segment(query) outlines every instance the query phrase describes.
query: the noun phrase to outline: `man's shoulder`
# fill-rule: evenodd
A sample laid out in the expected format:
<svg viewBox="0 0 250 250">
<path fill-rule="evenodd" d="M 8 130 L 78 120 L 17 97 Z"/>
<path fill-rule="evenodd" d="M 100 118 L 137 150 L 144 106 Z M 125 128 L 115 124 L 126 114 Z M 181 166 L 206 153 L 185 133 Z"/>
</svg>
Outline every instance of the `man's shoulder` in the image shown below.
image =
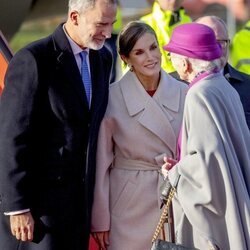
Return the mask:
<svg viewBox="0 0 250 250">
<path fill-rule="evenodd" d="M 42 57 L 42 55 L 45 56 L 49 54 L 49 48 L 52 48 L 52 43 L 51 34 L 50 36 L 34 41 L 22 48 L 14 55 L 16 56 L 26 54 L 31 54 L 36 57 L 37 56 L 40 54 Z"/>
<path fill-rule="evenodd" d="M 250 90 L 250 83 L 249 85 L 250 79 L 250 75 L 244 73 L 239 71 L 233 67 L 229 64 L 227 64 L 224 69 L 224 72 L 225 76 L 227 79 L 231 84 L 244 83 L 248 86 Z"/>
<path fill-rule="evenodd" d="M 34 41 L 27 45 L 22 48 L 15 53 L 10 62 L 9 65 L 10 67 L 13 63 L 16 64 L 23 64 L 24 62 L 28 62 L 32 63 L 37 60 L 37 59 L 42 57 L 46 57 L 51 54 L 49 51 L 49 45 L 48 47 L 49 41 L 50 40 L 48 37 L 35 41 Z"/>
<path fill-rule="evenodd" d="M 50 51 L 55 50 L 60 50 L 60 44 L 62 44 L 61 47 L 66 46 L 65 43 L 66 37 L 63 31 L 62 24 L 60 24 L 55 30 L 53 33 L 48 35 L 48 36 L 32 42 L 23 48 L 23 50 L 28 50 L 35 54 L 38 53 L 50 53 Z"/>
</svg>

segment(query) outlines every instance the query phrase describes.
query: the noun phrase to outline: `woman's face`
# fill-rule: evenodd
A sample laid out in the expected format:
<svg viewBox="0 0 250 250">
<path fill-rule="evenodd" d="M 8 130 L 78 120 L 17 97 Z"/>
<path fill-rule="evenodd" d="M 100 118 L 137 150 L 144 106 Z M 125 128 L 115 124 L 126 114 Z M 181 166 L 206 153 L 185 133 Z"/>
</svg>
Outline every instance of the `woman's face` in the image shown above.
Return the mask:
<svg viewBox="0 0 250 250">
<path fill-rule="evenodd" d="M 186 60 L 185 62 L 183 58 L 181 58 L 175 54 L 174 53 L 170 53 L 170 58 L 173 66 L 176 70 L 180 77 L 180 79 L 187 81 L 188 79 L 188 77 L 186 69 Z"/>
<path fill-rule="evenodd" d="M 140 37 L 129 54 L 129 56 L 126 60 L 127 64 L 131 67 L 132 65 L 133 70 L 138 77 L 145 77 L 154 76 L 155 74 L 159 74 L 160 69 L 161 65 L 161 54 L 158 45 L 157 41 L 154 35 L 150 33 L 146 33 L 141 37 Z"/>
</svg>

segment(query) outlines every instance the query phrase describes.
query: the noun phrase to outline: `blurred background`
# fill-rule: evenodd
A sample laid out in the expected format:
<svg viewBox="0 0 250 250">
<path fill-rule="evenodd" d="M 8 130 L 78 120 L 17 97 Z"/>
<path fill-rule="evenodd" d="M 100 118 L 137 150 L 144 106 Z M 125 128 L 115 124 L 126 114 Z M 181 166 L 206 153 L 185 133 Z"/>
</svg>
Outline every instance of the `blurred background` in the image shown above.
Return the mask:
<svg viewBox="0 0 250 250">
<path fill-rule="evenodd" d="M 57 25 L 66 19 L 66 15 L 68 0 L 0 0 L 0 29 L 6 38 L 13 52 L 15 52 L 30 42 L 37 39 L 45 36 L 52 32 Z M 184 0 L 183 5 L 187 13 L 193 20 L 203 15 L 212 14 L 222 17 L 228 25 L 231 39 L 236 31 L 240 29 L 250 17 L 250 0 Z M 123 25 L 131 20 L 139 19 L 142 16 L 150 12 L 153 0 L 120 0 L 122 21 Z"/>
</svg>

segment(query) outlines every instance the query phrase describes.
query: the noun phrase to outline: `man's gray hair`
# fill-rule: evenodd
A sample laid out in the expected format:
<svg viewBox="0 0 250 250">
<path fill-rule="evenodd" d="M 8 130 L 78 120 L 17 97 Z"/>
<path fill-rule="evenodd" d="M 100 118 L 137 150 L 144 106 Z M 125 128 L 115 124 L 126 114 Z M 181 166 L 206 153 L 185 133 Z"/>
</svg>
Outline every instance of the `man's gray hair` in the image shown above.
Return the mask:
<svg viewBox="0 0 250 250">
<path fill-rule="evenodd" d="M 208 18 L 210 18 L 212 22 L 216 23 L 220 23 L 223 27 L 224 30 L 228 37 L 228 30 L 227 25 L 223 19 L 217 16 L 213 15 L 209 15 L 207 16 L 203 16 L 198 18 L 193 22 L 199 23 L 201 21 L 202 24 L 202 20 Z M 211 27 L 211 28 L 215 28 L 216 24 L 212 24 Z"/>
<path fill-rule="evenodd" d="M 93 8 L 95 6 L 96 0 L 69 0 L 68 6 L 69 10 L 70 11 L 75 10 L 79 12 L 81 12 L 90 8 Z M 106 2 L 112 4 L 117 4 L 117 0 L 103 0 Z"/>
</svg>

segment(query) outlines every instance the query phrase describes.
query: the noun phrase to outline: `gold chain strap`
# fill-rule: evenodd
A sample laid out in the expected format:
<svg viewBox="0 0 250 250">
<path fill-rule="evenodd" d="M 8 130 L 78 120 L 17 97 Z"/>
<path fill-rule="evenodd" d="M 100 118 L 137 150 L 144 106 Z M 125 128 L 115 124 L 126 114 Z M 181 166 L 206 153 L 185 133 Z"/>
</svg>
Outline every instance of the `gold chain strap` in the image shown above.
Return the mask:
<svg viewBox="0 0 250 250">
<path fill-rule="evenodd" d="M 159 221 L 156 228 L 155 232 L 152 239 L 152 243 L 157 239 L 160 233 L 161 229 L 162 229 L 165 222 L 166 221 L 168 212 L 172 199 L 173 198 L 176 191 L 176 190 L 173 186 L 170 191 L 165 205 Z"/>
</svg>

